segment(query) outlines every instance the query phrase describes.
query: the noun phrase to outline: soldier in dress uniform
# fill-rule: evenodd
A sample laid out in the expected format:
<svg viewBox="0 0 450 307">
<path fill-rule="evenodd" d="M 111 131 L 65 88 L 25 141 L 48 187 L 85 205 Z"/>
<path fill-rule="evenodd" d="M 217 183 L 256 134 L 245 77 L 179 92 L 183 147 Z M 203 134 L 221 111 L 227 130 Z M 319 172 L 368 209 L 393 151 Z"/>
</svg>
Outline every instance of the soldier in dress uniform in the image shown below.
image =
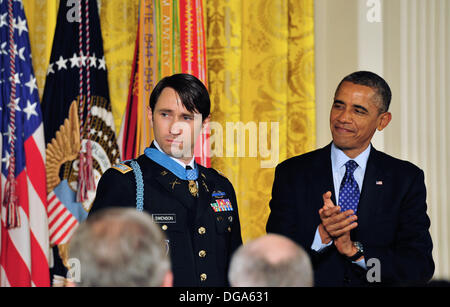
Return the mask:
<svg viewBox="0 0 450 307">
<path fill-rule="evenodd" d="M 150 147 L 145 149 L 145 153 L 137 158 L 115 165 L 105 172 L 99 182 L 96 197 L 90 212 L 108 207 L 121 206 L 134 206 L 138 210 L 148 212 L 166 235 L 166 246 L 170 254 L 175 286 L 228 286 L 227 274 L 231 255 L 242 243 L 238 210 L 234 188 L 229 180 L 212 168 L 206 168 L 196 163 L 193 154 L 194 146 L 203 126 L 210 121 L 210 101 L 208 92 L 200 80 L 189 74 L 177 74 L 164 78 L 156 85 L 150 97 L 150 104 L 148 108 L 148 118 L 153 129 L 155 138 Z"/>
</svg>

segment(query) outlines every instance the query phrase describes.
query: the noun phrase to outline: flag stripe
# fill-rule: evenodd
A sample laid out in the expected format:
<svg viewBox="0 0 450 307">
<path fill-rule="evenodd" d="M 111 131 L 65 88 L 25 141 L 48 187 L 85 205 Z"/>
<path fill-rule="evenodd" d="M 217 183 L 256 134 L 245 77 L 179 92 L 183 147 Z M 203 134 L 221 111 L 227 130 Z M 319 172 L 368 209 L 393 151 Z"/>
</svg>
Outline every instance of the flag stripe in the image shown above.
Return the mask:
<svg viewBox="0 0 450 307">
<path fill-rule="evenodd" d="M 78 222 L 76 219 L 73 219 L 72 223 L 62 235 L 57 239 L 56 240 L 56 244 L 62 244 L 67 243 L 68 239 L 71 238 L 72 235 L 79 223 Z"/>
<path fill-rule="evenodd" d="M 2 241 L 3 249 L 7 250 L 7 253 L 2 253 L 2 257 L 1 261 L 5 276 L 7 278 L 9 285 L 14 287 L 23 286 L 30 286 L 30 282 L 31 278 L 29 270 L 21 255 L 16 248 L 9 234 L 10 233 L 2 222 Z M 3 280 L 3 276 L 1 279 L 2 283 L 1 286 L 6 286 L 7 284 Z M 12 267 L 15 270 L 11 270 Z"/>
<path fill-rule="evenodd" d="M 55 217 L 51 219 L 50 220 L 49 224 L 50 234 L 51 234 L 56 231 L 56 230 L 65 218 L 70 214 L 69 212 L 64 205 L 60 205 L 62 206 L 59 206 L 57 215 L 55 215 Z"/>
<path fill-rule="evenodd" d="M 50 279 L 48 265 L 48 254 L 43 252 L 48 250 L 48 242 L 46 248 L 40 245 L 41 244 L 34 234 L 35 233 L 31 232 L 31 257 L 32 261 L 31 272 L 32 281 L 34 286 L 43 287 L 48 286 L 50 282 Z"/>
<path fill-rule="evenodd" d="M 65 210 L 63 215 L 59 218 L 59 220 L 57 224 L 55 224 L 54 229 L 52 232 L 51 238 L 53 238 L 55 234 L 59 233 L 64 227 L 67 227 L 67 223 L 70 219 L 74 218 L 73 217 L 68 210 Z"/>
<path fill-rule="evenodd" d="M 48 233 L 48 225 L 47 212 L 45 207 L 45 203 L 42 203 L 41 199 L 34 188 L 34 186 L 31 182 L 30 178 L 28 176 L 28 190 L 29 200 L 32 205 L 29 207 L 30 212 L 30 216 L 34 218 L 29 219 L 31 234 L 37 241 L 42 250 L 43 254 L 48 258 L 48 250 L 49 246 Z M 26 169 L 27 175 L 29 174 L 28 169 Z"/>
<path fill-rule="evenodd" d="M 11 285 L 7 277 L 7 275 L 5 271 L 1 265 L 0 267 L 0 287 L 11 287 Z"/>
<path fill-rule="evenodd" d="M 60 205 L 61 204 L 58 199 L 55 199 L 52 204 L 54 204 L 51 209 L 52 210 L 48 211 L 49 221 L 50 224 L 55 218 L 55 214 L 58 214 L 55 212 L 60 212 L 58 211 L 63 209 L 62 208 Z M 49 227 L 51 226 L 49 223 Z"/>
<path fill-rule="evenodd" d="M 78 224 L 78 222 L 75 218 L 71 217 L 69 217 L 64 224 L 63 224 L 54 232 L 52 237 L 51 240 L 51 241 L 56 243 L 54 244 L 61 244 L 57 242 L 59 242 L 66 239 L 67 231 L 67 230 L 71 230 L 73 226 Z"/>
<path fill-rule="evenodd" d="M 26 158 L 26 166 L 28 170 L 28 174 L 31 183 L 38 194 L 42 205 L 43 203 L 45 208 L 47 195 L 46 194 L 46 184 L 45 180 L 42 180 L 42 177 L 45 176 L 45 164 L 43 159 L 36 144 L 33 136 L 25 140 L 24 146 Z"/>
<path fill-rule="evenodd" d="M 49 225 L 48 225 L 51 232 L 51 229 L 54 224 L 62 213 L 66 210 L 64 206 L 58 201 L 58 203 L 55 207 L 51 215 L 49 215 Z"/>
<path fill-rule="evenodd" d="M 28 221 L 29 215 L 29 200 L 27 190 L 28 192 L 26 171 L 24 169 L 16 178 L 17 185 L 16 185 L 18 201 L 26 216 L 26 217 Z"/>
<path fill-rule="evenodd" d="M 58 200 L 56 195 L 52 191 L 49 195 L 48 200 L 48 208 L 47 206 L 48 215 L 50 216 L 53 211 L 57 208 L 57 204 L 59 203 L 59 200 Z"/>
<path fill-rule="evenodd" d="M 61 244 L 69 239 L 78 224 L 78 221 L 65 206 L 61 203 L 52 190 L 49 195 L 48 207 L 49 213 L 49 228 L 50 245 L 56 245 Z"/>
<path fill-rule="evenodd" d="M 24 211 L 19 207 L 19 212 L 21 223 L 24 227 L 16 228 L 8 230 L 8 236 L 12 243 L 17 253 L 19 253 L 29 272 L 30 271 L 31 265 L 31 261 L 30 254 L 31 256 L 30 237 L 30 231 L 28 227 L 29 225 L 27 217 Z M 8 269 L 8 267 L 5 268 Z"/>
</svg>

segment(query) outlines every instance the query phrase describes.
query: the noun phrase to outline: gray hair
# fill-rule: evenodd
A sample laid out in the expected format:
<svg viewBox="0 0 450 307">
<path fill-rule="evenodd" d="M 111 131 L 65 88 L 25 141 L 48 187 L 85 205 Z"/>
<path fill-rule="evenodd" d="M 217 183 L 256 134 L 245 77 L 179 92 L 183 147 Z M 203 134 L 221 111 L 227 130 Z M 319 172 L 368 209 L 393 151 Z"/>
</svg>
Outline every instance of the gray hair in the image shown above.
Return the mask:
<svg viewBox="0 0 450 307">
<path fill-rule="evenodd" d="M 251 241 L 244 245 L 240 246 L 233 255 L 231 261 L 228 275 L 230 283 L 233 287 L 309 287 L 313 286 L 313 273 L 311 263 L 308 254 L 298 245 L 289 239 L 280 235 L 270 234 Z"/>
<path fill-rule="evenodd" d="M 170 263 L 165 246 L 165 238 L 161 231 L 154 223 L 151 217 L 146 212 L 140 212 L 130 208 L 112 208 L 99 211 L 91 216 L 79 226 L 70 242 L 69 249 L 70 257 L 80 260 L 80 286 L 161 286 L 166 275 L 171 270 Z"/>
</svg>

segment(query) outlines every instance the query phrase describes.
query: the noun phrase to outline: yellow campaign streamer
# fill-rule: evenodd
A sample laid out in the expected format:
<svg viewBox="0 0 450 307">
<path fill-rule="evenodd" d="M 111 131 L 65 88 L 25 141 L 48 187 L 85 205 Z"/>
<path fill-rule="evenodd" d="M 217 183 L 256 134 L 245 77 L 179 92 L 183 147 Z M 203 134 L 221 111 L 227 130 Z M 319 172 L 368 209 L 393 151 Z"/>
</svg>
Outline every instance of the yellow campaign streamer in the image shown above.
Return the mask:
<svg viewBox="0 0 450 307">
<path fill-rule="evenodd" d="M 154 28 L 154 8 L 152 0 L 141 0 L 140 15 L 139 21 L 140 25 L 139 56 L 139 75 L 138 79 L 139 89 L 139 104 L 137 118 L 137 136 L 136 149 L 137 155 L 142 154 L 145 148 L 150 145 L 151 137 L 149 122 L 146 115 L 149 98 L 152 90 L 155 84 L 155 51 Z"/>
<path fill-rule="evenodd" d="M 159 54 L 159 70 L 160 74 L 158 79 L 162 79 L 163 77 L 171 75 L 173 72 L 173 37 L 172 33 L 173 27 L 173 8 L 172 1 L 156 1 L 160 3 L 159 9 L 160 17 L 158 21 L 160 32 L 157 36 L 158 40 L 158 44 L 161 48 Z"/>
</svg>

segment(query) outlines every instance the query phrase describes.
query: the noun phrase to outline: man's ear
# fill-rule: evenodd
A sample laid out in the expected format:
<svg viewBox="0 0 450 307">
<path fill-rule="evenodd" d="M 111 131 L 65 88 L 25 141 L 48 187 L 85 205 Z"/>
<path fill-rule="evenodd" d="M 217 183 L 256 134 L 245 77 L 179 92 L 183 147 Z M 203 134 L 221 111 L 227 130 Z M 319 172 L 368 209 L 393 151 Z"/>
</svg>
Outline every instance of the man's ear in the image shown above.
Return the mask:
<svg viewBox="0 0 450 307">
<path fill-rule="evenodd" d="M 163 281 L 161 285 L 161 287 L 172 287 L 173 285 L 173 273 L 170 271 L 168 271 L 165 275 Z"/>
<path fill-rule="evenodd" d="M 378 131 L 382 131 L 390 122 L 392 118 L 392 114 L 390 112 L 386 112 L 381 115 L 381 118 L 377 128 Z"/>
<path fill-rule="evenodd" d="M 211 117 L 211 115 L 207 115 L 209 116 L 204 120 L 203 119 L 202 125 L 202 129 L 205 129 L 207 125 L 209 125 Z"/>
<path fill-rule="evenodd" d="M 151 127 L 152 129 L 153 127 L 153 115 L 152 110 L 149 105 L 148 107 L 147 105 L 147 117 L 150 123 Z"/>
</svg>

